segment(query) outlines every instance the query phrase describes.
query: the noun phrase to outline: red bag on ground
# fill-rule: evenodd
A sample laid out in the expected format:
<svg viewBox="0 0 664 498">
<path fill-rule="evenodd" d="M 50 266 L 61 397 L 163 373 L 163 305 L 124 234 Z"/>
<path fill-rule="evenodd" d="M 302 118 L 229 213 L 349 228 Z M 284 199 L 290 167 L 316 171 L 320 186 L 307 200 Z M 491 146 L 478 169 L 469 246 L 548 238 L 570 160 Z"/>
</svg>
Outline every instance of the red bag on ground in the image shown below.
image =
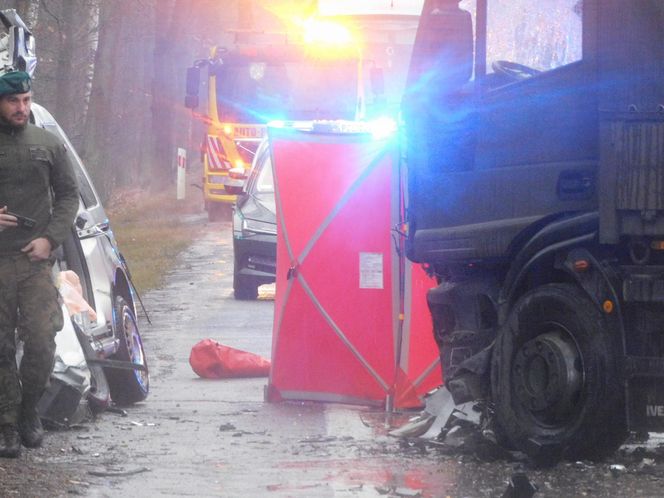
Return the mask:
<svg viewBox="0 0 664 498">
<path fill-rule="evenodd" d="M 258 355 L 223 345 L 211 339 L 205 339 L 195 344 L 191 351 L 189 361 L 194 372 L 201 377 L 214 379 L 248 377 L 264 377 L 269 375 L 270 361 Z"/>
</svg>

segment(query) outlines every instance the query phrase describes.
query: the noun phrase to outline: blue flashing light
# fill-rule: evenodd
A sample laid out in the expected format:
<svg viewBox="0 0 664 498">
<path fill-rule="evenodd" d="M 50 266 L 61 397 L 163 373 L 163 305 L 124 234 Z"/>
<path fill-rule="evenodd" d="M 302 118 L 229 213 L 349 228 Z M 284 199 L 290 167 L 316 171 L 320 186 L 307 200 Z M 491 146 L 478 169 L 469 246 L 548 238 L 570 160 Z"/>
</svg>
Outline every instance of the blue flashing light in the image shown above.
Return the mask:
<svg viewBox="0 0 664 498">
<path fill-rule="evenodd" d="M 368 122 L 369 128 L 373 138 L 378 139 L 382 139 L 387 138 L 395 134 L 397 130 L 397 122 L 393 118 L 389 117 L 381 117 Z"/>
<path fill-rule="evenodd" d="M 310 132 L 328 134 L 362 134 L 369 135 L 376 140 L 390 139 L 398 130 L 397 121 L 391 117 L 385 116 L 368 121 L 330 120 L 298 121 L 287 121 L 275 120 L 268 123 L 269 128 L 285 129 L 286 128 L 306 132 Z"/>
</svg>

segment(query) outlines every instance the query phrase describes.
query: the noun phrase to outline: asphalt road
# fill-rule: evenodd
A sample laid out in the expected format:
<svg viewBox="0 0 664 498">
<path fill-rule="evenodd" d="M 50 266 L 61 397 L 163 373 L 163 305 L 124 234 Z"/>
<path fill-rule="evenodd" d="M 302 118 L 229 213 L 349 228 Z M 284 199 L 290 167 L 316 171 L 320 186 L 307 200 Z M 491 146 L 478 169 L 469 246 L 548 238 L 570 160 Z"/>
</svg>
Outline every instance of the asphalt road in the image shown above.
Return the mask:
<svg viewBox="0 0 664 498">
<path fill-rule="evenodd" d="M 427 444 L 390 437 L 387 432 L 415 413 L 389 415 L 376 408 L 316 403 L 264 403 L 263 394 L 267 379 L 204 380 L 197 377 L 187 361 L 193 345 L 206 338 L 270 358 L 273 304 L 268 291 L 258 302 L 235 301 L 232 294 L 232 250 L 230 222 L 210 223 L 207 231 L 180 259 L 163 287 L 142 297 L 153 324 L 139 317 L 151 374 L 151 394 L 147 400 L 127 410 L 126 417 L 110 411 L 74 430 L 49 432 L 43 449 L 25 451 L 19 461 L 0 461 L 0 496 L 179 497 L 372 497 L 376 496 L 469 497 L 502 497 L 512 475 L 521 470 L 539 490 L 535 496 L 662 496 L 664 466 L 656 448 L 618 455 L 605 463 L 563 462 L 552 469 L 538 470 L 482 440 L 471 428 L 449 445 Z"/>
</svg>

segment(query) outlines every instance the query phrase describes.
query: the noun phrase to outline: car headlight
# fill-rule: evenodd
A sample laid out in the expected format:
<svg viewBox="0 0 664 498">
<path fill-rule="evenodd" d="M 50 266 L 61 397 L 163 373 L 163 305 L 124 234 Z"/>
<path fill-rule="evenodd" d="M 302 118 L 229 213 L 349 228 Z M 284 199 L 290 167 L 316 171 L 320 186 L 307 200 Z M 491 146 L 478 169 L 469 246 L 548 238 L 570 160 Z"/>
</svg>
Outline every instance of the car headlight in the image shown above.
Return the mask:
<svg viewBox="0 0 664 498">
<path fill-rule="evenodd" d="M 252 219 L 245 218 L 242 222 L 242 229 L 248 231 L 257 233 L 276 234 L 277 230 L 276 224 L 271 223 Z"/>
</svg>

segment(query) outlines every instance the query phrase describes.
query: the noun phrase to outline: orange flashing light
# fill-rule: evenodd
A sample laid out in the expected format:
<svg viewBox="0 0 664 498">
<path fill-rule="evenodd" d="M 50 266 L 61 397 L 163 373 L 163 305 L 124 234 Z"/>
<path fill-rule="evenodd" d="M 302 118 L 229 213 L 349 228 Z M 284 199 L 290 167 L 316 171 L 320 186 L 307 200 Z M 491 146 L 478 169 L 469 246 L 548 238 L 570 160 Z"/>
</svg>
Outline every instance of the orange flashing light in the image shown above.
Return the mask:
<svg viewBox="0 0 664 498">
<path fill-rule="evenodd" d="M 651 242 L 651 249 L 660 251 L 664 250 L 664 240 L 655 240 Z"/>
<path fill-rule="evenodd" d="M 583 260 L 579 260 L 575 261 L 573 266 L 575 271 L 578 272 L 583 272 L 589 269 L 590 265 L 590 263 L 586 260 L 581 259 Z"/>
<path fill-rule="evenodd" d="M 223 130 L 224 134 L 225 134 L 228 136 L 232 136 L 233 132 L 233 127 L 230 125 L 224 125 Z"/>
<path fill-rule="evenodd" d="M 602 307 L 605 313 L 609 314 L 613 312 L 614 308 L 614 303 L 610 300 L 605 300 L 602 305 Z"/>
<path fill-rule="evenodd" d="M 243 160 L 241 159 L 237 159 L 235 162 L 235 167 L 240 168 L 245 168 L 245 164 Z"/>
<path fill-rule="evenodd" d="M 353 44 L 353 37 L 349 29 L 342 24 L 336 22 L 320 20 L 315 18 L 310 18 L 303 22 L 304 34 L 304 42 L 310 44 L 317 44 L 331 46 L 347 46 Z"/>
</svg>

